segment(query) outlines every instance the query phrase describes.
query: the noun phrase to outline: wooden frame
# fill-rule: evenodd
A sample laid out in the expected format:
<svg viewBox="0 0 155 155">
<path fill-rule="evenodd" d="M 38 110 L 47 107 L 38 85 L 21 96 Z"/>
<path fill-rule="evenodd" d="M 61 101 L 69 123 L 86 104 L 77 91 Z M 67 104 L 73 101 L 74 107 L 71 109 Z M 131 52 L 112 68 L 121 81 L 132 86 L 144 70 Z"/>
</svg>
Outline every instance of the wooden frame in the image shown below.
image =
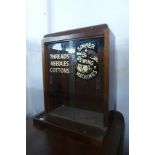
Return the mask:
<svg viewBox="0 0 155 155">
<path fill-rule="evenodd" d="M 50 94 L 50 90 L 48 80 L 49 82 L 48 76 L 47 65 L 48 67 L 47 58 L 47 45 L 50 43 L 60 43 L 66 41 L 71 41 L 82 39 L 88 39 L 96 37 L 100 37 L 100 38 L 104 37 L 104 45 L 102 55 L 103 63 L 102 72 L 104 72 L 104 76 L 103 81 L 101 84 L 103 88 L 103 96 L 102 111 L 104 115 L 104 124 L 106 128 L 109 126 L 109 111 L 115 110 L 115 83 L 115 79 L 116 75 L 112 75 L 116 73 L 114 72 L 109 72 L 110 68 L 115 68 L 115 67 L 111 65 L 116 63 L 113 62 L 111 63 L 112 60 L 115 60 L 114 45 L 114 38 L 106 24 L 102 24 L 102 25 L 93 26 L 89 27 L 72 30 L 61 32 L 49 34 L 45 35 L 43 40 L 42 41 L 42 48 L 43 46 L 42 52 L 43 72 L 44 92 L 45 113 L 45 114 L 51 111 L 49 98 Z M 38 118 L 38 116 L 33 120 L 39 124 L 39 120 L 40 114 Z M 47 125 L 51 126 L 47 123 L 43 122 Z M 109 73 L 111 77 L 113 78 L 109 78 Z M 108 80 L 110 79 L 114 81 L 112 81 Z M 111 98 L 113 98 L 111 103 Z"/>
</svg>

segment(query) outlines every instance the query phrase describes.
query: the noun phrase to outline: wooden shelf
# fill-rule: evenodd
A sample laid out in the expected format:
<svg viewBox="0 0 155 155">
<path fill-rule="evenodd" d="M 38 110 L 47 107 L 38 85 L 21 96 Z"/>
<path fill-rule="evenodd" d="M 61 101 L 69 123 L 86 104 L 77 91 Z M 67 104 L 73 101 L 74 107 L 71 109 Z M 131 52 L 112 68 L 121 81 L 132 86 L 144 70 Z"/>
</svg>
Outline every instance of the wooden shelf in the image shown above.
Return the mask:
<svg viewBox="0 0 155 155">
<path fill-rule="evenodd" d="M 48 114 L 49 118 L 50 116 L 53 117 L 57 117 L 62 119 L 66 119 L 66 120 L 82 124 L 97 128 L 101 129 L 99 130 L 104 130 L 103 115 L 103 113 L 95 112 L 87 110 L 83 110 L 78 108 L 67 106 L 61 105 L 63 106 L 61 106 L 50 112 Z"/>
<path fill-rule="evenodd" d="M 48 113 L 42 113 L 44 114 L 37 116 L 34 120 L 35 125 L 36 123 L 43 126 L 47 126 L 48 124 L 48 127 L 55 128 L 56 130 L 60 130 L 66 132 L 79 138 L 86 139 L 86 141 L 92 142 L 95 141 L 101 143 L 102 143 L 104 137 L 106 133 L 107 128 L 104 127 L 103 118 L 103 113 L 95 112 L 67 106 L 62 105 L 57 108 L 53 110 Z"/>
</svg>

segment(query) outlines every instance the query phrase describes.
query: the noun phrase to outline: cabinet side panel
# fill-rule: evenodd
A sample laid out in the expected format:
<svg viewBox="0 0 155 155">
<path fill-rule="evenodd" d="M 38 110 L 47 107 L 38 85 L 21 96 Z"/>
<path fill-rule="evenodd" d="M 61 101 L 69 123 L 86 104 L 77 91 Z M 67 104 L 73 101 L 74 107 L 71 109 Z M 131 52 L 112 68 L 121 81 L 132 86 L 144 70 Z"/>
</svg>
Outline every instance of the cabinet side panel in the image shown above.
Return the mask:
<svg viewBox="0 0 155 155">
<path fill-rule="evenodd" d="M 49 111 L 48 96 L 48 88 L 47 78 L 46 74 L 47 76 L 46 69 L 46 64 L 47 66 L 46 61 L 46 47 L 43 41 L 42 42 L 42 61 L 43 75 L 43 80 L 44 94 L 44 99 L 45 111 L 48 112 Z"/>
<path fill-rule="evenodd" d="M 103 55 L 104 62 L 103 65 L 103 72 L 104 74 L 103 87 L 104 90 L 102 91 L 104 92 L 103 95 L 103 108 L 104 118 L 105 126 L 108 126 L 109 114 L 108 110 L 109 106 L 108 108 L 109 100 L 109 31 L 110 30 L 106 29 L 104 34 L 105 38 L 104 50 Z"/>
<path fill-rule="evenodd" d="M 115 38 L 113 33 L 109 30 L 109 45 L 110 43 L 109 52 L 109 111 L 115 110 L 116 108 L 116 85 L 117 79 L 116 64 L 116 60 L 115 45 Z"/>
</svg>

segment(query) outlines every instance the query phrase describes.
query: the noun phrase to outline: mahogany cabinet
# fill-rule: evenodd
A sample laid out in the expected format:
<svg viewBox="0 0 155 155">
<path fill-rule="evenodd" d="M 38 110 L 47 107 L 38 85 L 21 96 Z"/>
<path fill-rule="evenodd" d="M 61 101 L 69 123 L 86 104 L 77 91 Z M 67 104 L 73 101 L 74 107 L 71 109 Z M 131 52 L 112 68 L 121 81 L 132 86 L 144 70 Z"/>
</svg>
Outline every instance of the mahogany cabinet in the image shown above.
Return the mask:
<svg viewBox="0 0 155 155">
<path fill-rule="evenodd" d="M 93 26 L 45 35 L 42 41 L 42 52 L 43 75 L 44 91 L 44 99 L 45 111 L 34 118 L 34 125 L 45 126 L 54 130 L 91 144 L 101 145 L 110 125 L 110 112 L 115 110 L 116 90 L 115 53 L 115 40 L 113 35 L 106 24 Z"/>
</svg>

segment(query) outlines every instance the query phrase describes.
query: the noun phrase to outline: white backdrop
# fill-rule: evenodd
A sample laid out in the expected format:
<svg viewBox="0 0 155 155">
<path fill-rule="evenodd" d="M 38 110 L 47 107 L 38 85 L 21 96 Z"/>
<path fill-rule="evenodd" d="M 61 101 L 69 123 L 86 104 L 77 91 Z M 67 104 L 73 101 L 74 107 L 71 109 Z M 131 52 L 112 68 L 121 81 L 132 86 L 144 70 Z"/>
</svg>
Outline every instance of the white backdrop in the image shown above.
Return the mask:
<svg viewBox="0 0 155 155">
<path fill-rule="evenodd" d="M 129 121 L 128 116 L 129 115 L 128 108 L 129 99 L 128 98 L 129 88 L 128 83 L 129 69 L 128 56 L 129 52 L 128 41 L 128 25 L 129 27 L 128 18 L 128 0 L 66 0 L 27 0 L 27 88 L 27 116 L 32 116 L 37 113 L 43 110 L 43 98 L 42 69 L 41 44 L 41 40 L 44 34 L 60 31 L 77 28 L 94 25 L 100 24 L 107 23 L 110 28 L 114 34 L 116 39 L 116 57 L 117 67 L 116 65 L 117 73 L 117 110 L 121 112 L 124 116 L 125 120 L 125 153 L 128 154 L 128 125 Z"/>
</svg>

